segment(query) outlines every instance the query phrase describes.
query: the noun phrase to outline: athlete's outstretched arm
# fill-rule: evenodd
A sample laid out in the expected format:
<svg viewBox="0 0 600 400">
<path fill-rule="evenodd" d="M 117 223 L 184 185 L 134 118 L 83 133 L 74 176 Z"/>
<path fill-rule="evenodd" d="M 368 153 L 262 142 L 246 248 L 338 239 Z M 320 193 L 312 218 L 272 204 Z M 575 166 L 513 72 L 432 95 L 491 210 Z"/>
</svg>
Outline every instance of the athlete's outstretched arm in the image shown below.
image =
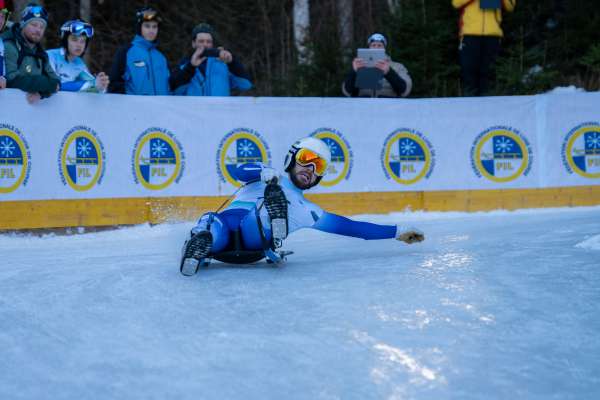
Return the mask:
<svg viewBox="0 0 600 400">
<path fill-rule="evenodd" d="M 332 213 L 324 212 L 312 227 L 321 231 L 360 238 L 367 240 L 388 239 L 394 238 L 409 243 L 419 242 L 424 240 L 424 234 L 416 228 L 406 228 L 395 225 L 381 225 L 372 223 L 357 221 Z"/>
</svg>

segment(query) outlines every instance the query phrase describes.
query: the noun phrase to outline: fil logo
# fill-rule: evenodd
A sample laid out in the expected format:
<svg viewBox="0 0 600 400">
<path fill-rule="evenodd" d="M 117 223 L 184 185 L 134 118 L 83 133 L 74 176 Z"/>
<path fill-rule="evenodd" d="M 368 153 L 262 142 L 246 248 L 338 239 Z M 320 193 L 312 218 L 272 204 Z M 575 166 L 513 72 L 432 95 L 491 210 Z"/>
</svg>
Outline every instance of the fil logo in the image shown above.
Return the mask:
<svg viewBox="0 0 600 400">
<path fill-rule="evenodd" d="M 392 179 L 401 184 L 408 185 L 416 183 L 424 178 L 429 179 L 435 166 L 435 151 L 430 141 L 421 133 L 415 130 L 407 128 L 394 130 L 385 140 L 381 155 L 382 166 L 387 179 Z"/>
<path fill-rule="evenodd" d="M 152 190 L 161 190 L 167 188 L 174 182 L 178 183 L 183 173 L 185 166 L 185 154 L 180 143 L 176 138 L 174 134 L 167 130 L 162 128 L 153 127 L 148 129 L 141 134 L 136 141 L 132 155 L 133 173 L 135 183 L 140 183 L 146 188 Z"/>
<path fill-rule="evenodd" d="M 334 129 L 328 128 L 319 128 L 309 135 L 323 140 L 328 146 L 331 152 L 331 164 L 328 166 L 327 173 L 320 182 L 320 185 L 328 187 L 335 186 L 343 180 L 348 180 L 352 171 L 353 161 L 353 154 L 348 142 L 340 132 Z"/>
<path fill-rule="evenodd" d="M 562 149 L 562 157 L 563 163 L 566 169 L 570 174 L 575 173 L 586 178 L 600 178 L 600 124 L 597 122 L 586 122 L 575 127 L 567 134 L 563 142 Z"/>
<path fill-rule="evenodd" d="M 239 188 L 242 185 L 237 176 L 237 169 L 240 165 L 248 163 L 261 163 L 265 165 L 270 165 L 271 154 L 268 146 L 266 142 L 259 133 L 251 129 L 244 128 L 240 128 L 227 133 L 220 143 L 217 153 L 217 171 L 220 178 L 223 182 L 227 182 Z"/>
<path fill-rule="evenodd" d="M 62 140 L 59 152 L 59 170 L 62 182 L 77 191 L 86 191 L 101 183 L 105 170 L 105 160 L 106 158 L 103 145 L 95 131 L 88 127 L 82 126 L 76 126 L 66 133 Z"/>
<path fill-rule="evenodd" d="M 0 124 L 0 194 L 5 193 L 10 193 L 18 189 L 21 185 L 25 186 L 28 180 L 31 168 L 31 156 L 28 144 L 21 132 L 15 127 L 4 124 Z"/>
<path fill-rule="evenodd" d="M 530 145 L 527 139 L 517 130 L 513 128 L 501 126 L 496 126 L 488 129 L 478 135 L 471 148 L 471 164 L 475 174 L 479 177 L 484 177 L 493 182 L 502 183 L 513 181 L 521 176 L 526 176 L 530 171 L 533 157 Z"/>
</svg>

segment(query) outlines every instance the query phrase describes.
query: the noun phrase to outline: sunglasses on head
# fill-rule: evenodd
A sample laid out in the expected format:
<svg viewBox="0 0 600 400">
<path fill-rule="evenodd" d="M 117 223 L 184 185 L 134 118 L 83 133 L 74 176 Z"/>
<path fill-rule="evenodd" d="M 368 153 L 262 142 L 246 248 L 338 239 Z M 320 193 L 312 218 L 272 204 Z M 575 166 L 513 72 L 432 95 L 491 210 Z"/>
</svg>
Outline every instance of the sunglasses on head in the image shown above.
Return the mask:
<svg viewBox="0 0 600 400">
<path fill-rule="evenodd" d="M 328 168 L 326 160 L 321 157 L 317 154 L 311 150 L 305 148 L 301 148 L 296 154 L 295 158 L 297 163 L 303 166 L 313 165 L 315 174 L 319 176 L 323 176 Z"/>
</svg>

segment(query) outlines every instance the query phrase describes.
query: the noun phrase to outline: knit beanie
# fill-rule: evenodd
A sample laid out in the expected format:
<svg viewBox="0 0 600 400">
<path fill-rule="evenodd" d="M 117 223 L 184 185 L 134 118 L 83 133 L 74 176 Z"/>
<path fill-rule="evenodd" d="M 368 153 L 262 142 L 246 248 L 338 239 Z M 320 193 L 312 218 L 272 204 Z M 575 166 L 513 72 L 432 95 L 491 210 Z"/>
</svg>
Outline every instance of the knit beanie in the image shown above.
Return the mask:
<svg viewBox="0 0 600 400">
<path fill-rule="evenodd" d="M 379 33 L 373 33 L 368 39 L 367 44 L 369 45 L 373 42 L 379 42 L 383 43 L 384 47 L 387 47 L 387 40 L 385 36 L 383 34 Z"/>
<path fill-rule="evenodd" d="M 33 21 L 38 21 L 42 22 L 47 27 L 48 19 L 48 14 L 46 10 L 40 5 L 33 3 L 31 3 L 25 7 L 21 14 L 21 27 L 25 27 L 29 23 Z"/>
<path fill-rule="evenodd" d="M 210 24 L 206 23 L 201 23 L 197 25 L 196 25 L 192 31 L 192 40 L 195 40 L 197 35 L 200 33 L 207 33 L 211 35 L 213 39 L 213 42 L 216 42 L 216 35 L 214 29 Z"/>
</svg>

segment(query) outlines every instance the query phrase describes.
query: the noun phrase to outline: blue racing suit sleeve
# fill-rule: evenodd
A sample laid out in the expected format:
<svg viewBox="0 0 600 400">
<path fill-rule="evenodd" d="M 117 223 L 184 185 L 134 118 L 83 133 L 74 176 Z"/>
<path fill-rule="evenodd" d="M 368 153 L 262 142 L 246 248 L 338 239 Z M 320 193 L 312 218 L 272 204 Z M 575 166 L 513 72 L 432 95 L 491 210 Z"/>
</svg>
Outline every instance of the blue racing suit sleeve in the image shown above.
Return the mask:
<svg viewBox="0 0 600 400">
<path fill-rule="evenodd" d="M 388 239 L 396 237 L 396 225 L 382 225 L 365 222 L 355 221 L 345 217 L 331 213 L 325 212 L 315 223 L 312 228 L 325 232 L 360 238 L 367 240 Z"/>
<path fill-rule="evenodd" d="M 240 181 L 246 183 L 254 181 L 257 181 L 261 179 L 261 172 L 264 167 L 262 163 L 246 163 L 237 167 L 235 171 L 236 178 Z"/>
<path fill-rule="evenodd" d="M 61 90 L 64 91 L 69 91 L 76 92 L 80 91 L 83 86 L 88 82 L 83 80 L 82 80 L 79 80 L 75 81 L 65 82 L 61 83 Z"/>
</svg>

